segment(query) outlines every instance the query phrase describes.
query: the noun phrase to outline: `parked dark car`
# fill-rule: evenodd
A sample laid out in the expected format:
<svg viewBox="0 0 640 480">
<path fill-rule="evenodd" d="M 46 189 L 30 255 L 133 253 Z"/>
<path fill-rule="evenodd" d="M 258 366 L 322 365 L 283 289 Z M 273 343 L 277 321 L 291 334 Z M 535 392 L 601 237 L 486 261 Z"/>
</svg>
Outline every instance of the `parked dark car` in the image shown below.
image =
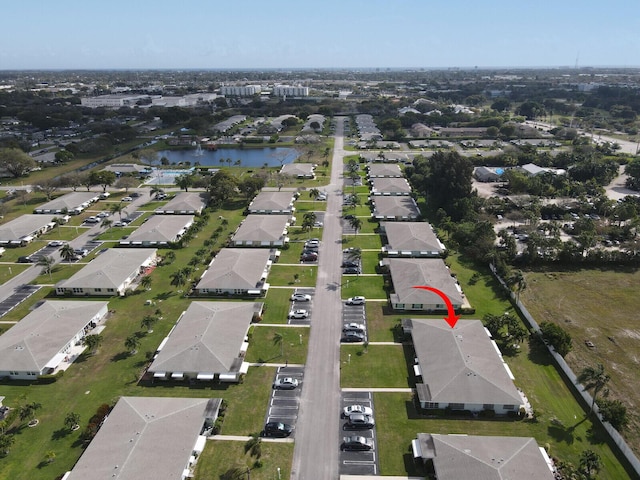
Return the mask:
<svg viewBox="0 0 640 480">
<path fill-rule="evenodd" d="M 343 273 L 344 274 L 360 274 L 360 269 L 356 267 L 347 267 L 349 268 L 344 268 Z"/>
<path fill-rule="evenodd" d="M 306 254 L 301 256 L 300 259 L 303 262 L 313 262 L 318 260 L 318 256 L 317 254 L 313 254 L 309 253 L 311 254 Z"/>
<path fill-rule="evenodd" d="M 351 261 L 344 261 L 341 265 L 342 268 L 356 268 L 359 266 L 357 262 Z"/>
<path fill-rule="evenodd" d="M 350 220 L 356 218 L 355 215 L 351 214 L 348 214 L 343 216 L 343 218 L 346 220 Z"/>
<path fill-rule="evenodd" d="M 263 436 L 274 437 L 287 437 L 291 435 L 293 428 L 291 425 L 278 422 L 269 422 L 265 424 L 263 432 Z"/>
<path fill-rule="evenodd" d="M 350 436 L 348 437 L 344 437 L 341 447 L 342 450 L 353 451 L 370 451 L 373 447 L 373 439 L 360 436 Z"/>
<path fill-rule="evenodd" d="M 33 263 L 33 259 L 32 259 L 28 256 L 21 256 L 17 259 L 17 263 Z"/>
<path fill-rule="evenodd" d="M 355 331 L 344 331 L 341 340 L 344 343 L 353 343 L 362 342 L 365 340 L 365 336 L 363 333 Z"/>
</svg>

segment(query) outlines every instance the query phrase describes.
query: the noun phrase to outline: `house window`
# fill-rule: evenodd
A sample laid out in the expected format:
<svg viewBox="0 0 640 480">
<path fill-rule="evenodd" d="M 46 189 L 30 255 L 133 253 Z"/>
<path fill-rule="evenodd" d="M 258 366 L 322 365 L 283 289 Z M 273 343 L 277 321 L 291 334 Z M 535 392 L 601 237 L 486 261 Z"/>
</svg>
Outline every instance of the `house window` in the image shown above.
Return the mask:
<svg viewBox="0 0 640 480">
<path fill-rule="evenodd" d="M 494 405 L 492 404 L 483 404 L 483 409 L 486 410 L 492 410 L 494 409 Z"/>
<path fill-rule="evenodd" d="M 83 288 L 79 288 L 76 287 L 72 288 L 73 293 L 83 293 Z"/>
<path fill-rule="evenodd" d="M 405 305 L 403 304 L 399 304 L 401 303 L 395 305 L 396 310 L 397 309 L 404 309 L 405 307 Z"/>
<path fill-rule="evenodd" d="M 103 290 L 100 288 L 95 288 L 94 291 L 96 292 L 100 292 Z"/>
<path fill-rule="evenodd" d="M 423 305 L 421 304 L 412 304 L 411 308 L 415 310 L 418 310 L 422 309 Z"/>
<path fill-rule="evenodd" d="M 454 410 L 463 410 L 465 405 L 464 403 L 449 403 L 449 408 L 453 409 Z"/>
<path fill-rule="evenodd" d="M 112 288 L 107 288 L 107 292 L 113 292 L 116 290 Z"/>
<path fill-rule="evenodd" d="M 434 409 L 439 407 L 439 404 L 435 402 L 426 402 L 424 408 L 427 409 Z"/>
<path fill-rule="evenodd" d="M 503 404 L 503 409 L 506 410 L 516 410 L 516 405 L 512 405 L 506 404 L 504 406 Z"/>
</svg>

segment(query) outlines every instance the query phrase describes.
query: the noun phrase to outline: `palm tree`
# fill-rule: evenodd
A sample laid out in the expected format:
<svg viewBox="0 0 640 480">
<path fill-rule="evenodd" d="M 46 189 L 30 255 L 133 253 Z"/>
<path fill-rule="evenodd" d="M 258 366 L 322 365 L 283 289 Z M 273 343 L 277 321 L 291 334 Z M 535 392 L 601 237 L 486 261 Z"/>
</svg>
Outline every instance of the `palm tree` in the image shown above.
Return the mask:
<svg viewBox="0 0 640 480">
<path fill-rule="evenodd" d="M 124 204 L 122 203 L 113 203 L 110 209 L 111 213 L 115 214 L 116 212 L 119 216 L 121 222 L 122 219 L 122 213 L 125 209 L 126 208 Z"/>
<path fill-rule="evenodd" d="M 80 420 L 80 415 L 77 413 L 73 412 L 69 412 L 66 416 L 64 422 L 65 426 L 70 430 L 74 430 L 78 428 Z"/>
<path fill-rule="evenodd" d="M 152 333 L 153 331 L 153 326 L 158 322 L 158 318 L 154 316 L 148 315 L 146 315 L 141 321 L 141 328 L 146 328 L 148 333 Z"/>
<path fill-rule="evenodd" d="M 152 282 L 152 280 L 150 276 L 149 275 L 145 275 L 140 281 L 140 286 L 141 286 L 147 290 L 150 290 L 150 286 Z"/>
<path fill-rule="evenodd" d="M 577 378 L 577 383 L 583 383 L 585 391 L 593 389 L 592 401 L 590 411 L 592 414 L 598 393 L 606 387 L 606 386 L 610 379 L 610 375 L 606 374 L 604 365 L 602 363 L 598 363 L 595 367 L 585 367 Z M 606 388 L 604 392 L 605 397 L 609 392 Z"/>
<path fill-rule="evenodd" d="M 70 244 L 66 243 L 62 248 L 60 252 L 61 258 L 66 261 L 70 261 L 75 257 L 75 253 L 73 248 Z"/>
<path fill-rule="evenodd" d="M 43 256 L 38 260 L 37 265 L 43 267 L 43 273 L 47 273 L 49 276 L 51 281 L 51 276 L 52 268 L 55 263 L 54 257 L 50 256 Z"/>
<path fill-rule="evenodd" d="M 135 355 L 137 352 L 137 350 L 140 345 L 140 341 L 137 335 L 136 334 L 132 334 L 125 339 L 125 344 L 124 342 L 125 348 L 129 351 L 130 355 Z"/>
<path fill-rule="evenodd" d="M 511 289 L 516 291 L 517 295 L 517 300 L 519 303 L 520 292 L 526 289 L 527 285 L 526 280 L 522 271 L 517 269 L 508 279 L 508 284 L 510 285 Z"/>
<path fill-rule="evenodd" d="M 242 160 L 241 159 L 237 159 L 234 163 L 234 167 L 235 166 L 241 167 L 242 163 Z"/>
<path fill-rule="evenodd" d="M 21 420 L 25 420 L 29 418 L 30 419 L 29 423 L 31 424 L 36 422 L 35 413 L 38 410 L 43 406 L 37 402 L 32 402 L 22 406 L 19 411 L 19 415 Z"/>
<path fill-rule="evenodd" d="M 5 434 L 1 434 L 3 435 L 0 435 L 0 457 L 1 457 L 8 454 L 9 452 L 10 447 L 15 443 L 15 439 L 14 435 Z"/>
<path fill-rule="evenodd" d="M 103 343 L 104 337 L 100 334 L 94 334 L 85 336 L 82 340 L 82 343 L 88 348 L 90 353 L 95 353 L 99 347 Z"/>
<path fill-rule="evenodd" d="M 103 218 L 102 222 L 101 223 L 101 227 L 108 229 L 112 226 L 113 222 L 108 218 Z"/>
<path fill-rule="evenodd" d="M 354 216 L 354 217 L 349 220 L 350 227 L 351 226 L 354 230 L 356 235 L 361 228 L 362 226 L 362 220 Z"/>
<path fill-rule="evenodd" d="M 314 203 L 315 203 L 315 199 L 319 196 L 320 192 L 320 190 L 319 189 L 314 187 L 309 190 L 309 196 L 314 199 Z"/>
<path fill-rule="evenodd" d="M 598 454 L 597 454 L 591 450 L 586 450 L 581 453 L 580 459 L 579 470 L 587 476 L 587 478 L 592 478 L 594 474 L 598 472 L 602 466 L 601 460 Z"/>
<path fill-rule="evenodd" d="M 280 355 L 282 358 L 283 354 L 284 338 L 282 334 L 278 332 L 275 332 L 273 336 L 273 342 L 274 346 L 278 346 L 279 344 L 281 352 Z"/>
<path fill-rule="evenodd" d="M 245 444 L 245 452 L 249 452 L 251 456 L 254 456 L 259 459 L 262 453 L 261 448 L 261 439 L 259 435 L 254 433 L 251 437 Z"/>
<path fill-rule="evenodd" d="M 348 252 L 348 257 L 351 261 L 358 262 L 361 260 L 362 256 L 362 250 L 358 247 L 354 248 Z"/>
<path fill-rule="evenodd" d="M 170 284 L 175 286 L 179 288 L 185 285 L 186 283 L 186 278 L 183 271 L 181 270 L 177 270 L 179 271 L 173 272 L 170 276 L 171 280 Z"/>
<path fill-rule="evenodd" d="M 303 218 L 302 227 L 303 231 L 310 231 L 313 227 L 316 221 L 316 214 L 313 212 L 308 212 L 304 214 Z"/>
</svg>

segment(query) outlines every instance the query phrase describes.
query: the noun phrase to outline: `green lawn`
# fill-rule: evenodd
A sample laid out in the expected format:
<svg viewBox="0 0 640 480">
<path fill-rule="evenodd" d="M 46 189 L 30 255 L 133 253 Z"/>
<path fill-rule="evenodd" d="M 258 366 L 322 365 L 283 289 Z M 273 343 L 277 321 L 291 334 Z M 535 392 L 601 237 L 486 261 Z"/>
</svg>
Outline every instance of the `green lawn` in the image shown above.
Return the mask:
<svg viewBox="0 0 640 480">
<path fill-rule="evenodd" d="M 381 254 L 379 250 L 377 251 L 362 251 L 361 256 L 362 272 L 366 274 L 372 274 L 377 273 L 377 269 L 379 262 L 381 259 Z"/>
<path fill-rule="evenodd" d="M 315 287 L 317 272 L 317 266 L 313 265 L 303 264 L 293 266 L 273 264 L 272 266 L 267 280 L 270 285 L 279 286 L 304 287 Z M 294 275 L 298 275 L 297 281 Z"/>
<path fill-rule="evenodd" d="M 64 377 L 52 384 L 37 384 L 5 383 L 1 387 L 5 405 L 17 407 L 28 402 L 40 402 L 43 407 L 36 414 L 41 423 L 35 428 L 16 427 L 11 433 L 15 433 L 16 441 L 7 457 L 0 462 L 0 478 L 29 479 L 34 480 L 55 478 L 73 466 L 81 452 L 77 442 L 79 432 L 67 434 L 63 427 L 64 416 L 71 411 L 79 413 L 82 428 L 101 403 L 113 403 L 122 395 L 202 397 L 221 397 L 230 401 L 222 431 L 231 434 L 248 434 L 261 430 L 275 371 L 271 368 L 250 368 L 243 384 L 194 388 L 174 383 L 147 385 L 138 384 L 138 379 L 147 364 L 147 355 L 152 355 L 191 300 L 176 293 L 175 288 L 169 284 L 171 273 L 182 267 L 192 258 L 214 231 L 220 228 L 217 241 L 205 249 L 209 251 L 218 248 L 229 232 L 234 230 L 242 217 L 241 210 L 220 209 L 213 215 L 206 228 L 185 248 L 174 251 L 176 258 L 171 264 L 156 268 L 151 275 L 152 281 L 151 291 L 138 291 L 124 298 L 109 298 L 109 309 L 113 311 L 103 332 L 104 342 L 95 355 L 81 357 L 65 373 Z M 20 320 L 40 300 L 51 296 L 52 288 L 43 288 L 2 318 L 7 321 Z M 139 321 L 146 315 L 154 313 L 158 308 L 163 318 L 150 334 L 144 333 Z M 141 345 L 136 355 L 127 355 L 123 340 L 135 333 L 141 336 Z M 48 450 L 56 453 L 56 461 L 44 468 L 37 468 Z M 147 300 L 155 301 L 155 306 L 144 306 Z M 66 265 L 59 268 L 66 270 L 79 267 Z M 229 221 L 223 226 L 220 215 Z"/>
<path fill-rule="evenodd" d="M 72 264 L 64 263 L 57 263 L 51 270 L 51 274 L 42 273 L 33 281 L 30 283 L 37 285 L 54 285 L 60 281 L 69 278 L 84 267 L 87 263 L 76 263 Z M 41 267 L 36 267 L 41 268 L 43 272 L 45 270 Z"/>
<path fill-rule="evenodd" d="M 361 228 L 358 233 L 361 234 L 368 234 L 375 233 L 379 227 L 379 221 L 369 216 L 368 218 L 361 218 L 362 224 Z M 348 224 L 348 220 L 344 221 Z"/>
<path fill-rule="evenodd" d="M 278 480 L 278 469 L 280 469 L 280 478 L 285 479 L 290 477 L 294 445 L 293 443 L 262 442 L 260 460 L 262 465 L 258 468 L 254 468 L 255 458 L 244 451 L 245 442 L 235 441 L 216 441 L 212 440 L 207 442 L 206 447 L 198 459 L 194 479 L 199 480 L 211 480 L 218 479 L 227 471 L 232 468 L 240 468 L 245 472 L 250 468 L 250 475 L 252 480 Z"/>
<path fill-rule="evenodd" d="M 342 275 L 341 293 L 342 299 L 360 295 L 367 297 L 365 298 L 385 299 L 386 295 L 383 289 L 384 285 L 384 277 L 380 275 L 364 276 L 352 275 Z"/>
<path fill-rule="evenodd" d="M 371 217 L 371 210 L 369 206 L 365 205 L 359 205 L 354 207 L 346 206 L 343 207 L 343 216 L 348 214 L 355 215 L 362 218 L 364 217 L 369 218 Z"/>
<path fill-rule="evenodd" d="M 415 466 L 412 460 L 410 443 L 420 433 L 517 436 L 533 436 L 541 447 L 550 444 L 550 454 L 569 461 L 575 465 L 579 463 L 579 453 L 586 449 L 593 449 L 601 458 L 605 467 L 598 473 L 597 479 L 623 479 L 630 478 L 614 457 L 610 449 L 599 440 L 599 433 L 594 434 L 597 439 L 594 444 L 588 440 L 593 438 L 590 421 L 583 421 L 582 416 L 565 423 L 563 427 L 550 423 L 548 419 L 540 422 L 528 422 L 517 420 L 479 419 L 427 419 L 418 414 L 411 393 L 374 393 L 374 402 L 378 451 L 380 462 L 380 475 L 423 475 Z"/>
<path fill-rule="evenodd" d="M 360 234 L 348 235 L 342 236 L 342 242 L 345 247 L 358 247 L 362 249 L 375 249 L 380 251 L 382 244 L 380 236 L 377 234 Z"/>
<path fill-rule="evenodd" d="M 10 265 L 0 264 L 0 283 L 4 283 L 29 268 L 29 265 L 23 264 Z"/>
<path fill-rule="evenodd" d="M 377 388 L 408 388 L 414 385 L 413 379 L 408 376 L 407 363 L 403 345 L 369 345 L 366 350 L 363 344 L 341 345 L 341 388 L 362 388 L 366 387 Z"/>
<path fill-rule="evenodd" d="M 262 326 L 258 324 L 251 327 L 250 336 L 249 348 L 246 355 L 246 361 L 253 363 L 283 363 L 287 362 L 295 364 L 305 364 L 306 360 L 309 331 L 309 327 L 280 327 Z M 277 340 L 276 335 L 281 335 L 283 340 Z"/>
<path fill-rule="evenodd" d="M 281 254 L 278 263 L 281 264 L 298 264 L 300 260 L 300 256 L 303 248 L 303 242 L 291 242 L 287 248 L 280 249 Z"/>
<path fill-rule="evenodd" d="M 263 318 L 261 324 L 285 324 L 288 322 L 287 317 L 291 304 L 289 299 L 296 289 L 292 286 L 291 288 L 270 288 L 264 301 L 265 305 L 263 313 Z M 304 308 L 304 304 L 298 304 L 300 308 Z"/>
</svg>

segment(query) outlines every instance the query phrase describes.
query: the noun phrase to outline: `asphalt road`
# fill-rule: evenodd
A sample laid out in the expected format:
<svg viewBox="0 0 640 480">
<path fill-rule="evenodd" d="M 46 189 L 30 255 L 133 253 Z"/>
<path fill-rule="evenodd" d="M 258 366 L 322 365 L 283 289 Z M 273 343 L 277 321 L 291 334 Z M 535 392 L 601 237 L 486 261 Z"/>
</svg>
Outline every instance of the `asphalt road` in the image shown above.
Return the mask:
<svg viewBox="0 0 640 480">
<path fill-rule="evenodd" d="M 28 284 L 41 274 L 43 267 L 34 264 L 25 270 L 0 286 L 0 303 L 19 291 L 22 286 Z M 96 224 L 84 232 L 68 243 L 74 248 L 80 248 L 96 237 L 105 230 L 100 224 Z M 125 218 L 127 213 L 131 213 L 139 207 L 150 200 L 149 189 L 136 189 L 142 194 L 132 202 L 128 202 L 126 207 L 122 214 Z M 59 249 L 51 254 L 57 264 L 61 260 Z M 104 204 L 104 202 L 98 202 L 90 207 L 90 210 L 99 210 Z M 117 216 L 111 218 L 117 218 Z"/>
<path fill-rule="evenodd" d="M 339 342 L 342 326 L 341 276 L 342 244 L 342 228 L 340 223 L 342 199 L 342 164 L 344 155 L 343 118 L 338 117 L 337 122 L 330 184 L 325 189 L 328 194 L 322 241 L 319 251 L 318 273 L 314 301 L 316 307 L 311 324 L 307 360 L 304 373 L 305 377 L 296 427 L 296 434 L 291 479 L 333 480 L 338 478 L 339 453 L 340 393 L 340 346 Z"/>
</svg>

